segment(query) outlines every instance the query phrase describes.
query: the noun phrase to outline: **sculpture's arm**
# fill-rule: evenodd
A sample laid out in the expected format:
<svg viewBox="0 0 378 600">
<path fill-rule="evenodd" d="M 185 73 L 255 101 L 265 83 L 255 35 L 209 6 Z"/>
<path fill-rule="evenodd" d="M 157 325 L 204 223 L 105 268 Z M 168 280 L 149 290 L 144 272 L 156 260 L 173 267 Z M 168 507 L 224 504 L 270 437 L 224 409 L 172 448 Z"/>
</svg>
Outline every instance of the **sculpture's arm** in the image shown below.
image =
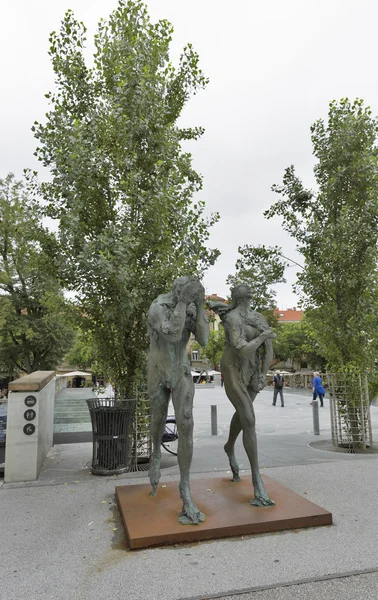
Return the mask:
<svg viewBox="0 0 378 600">
<path fill-rule="evenodd" d="M 267 339 L 269 340 L 265 340 L 262 346 L 264 350 L 262 361 L 261 369 L 259 373 L 259 378 L 258 389 L 259 391 L 263 390 L 266 385 L 266 375 L 269 369 L 273 359 L 273 348 L 272 339 Z M 273 385 L 275 388 L 275 384 L 273 381 Z"/>
<path fill-rule="evenodd" d="M 207 301 L 206 303 L 209 308 L 215 312 L 219 313 L 217 312 L 224 310 L 230 311 L 230 305 L 225 303 L 212 301 Z"/>
<path fill-rule="evenodd" d="M 207 344 L 209 337 L 210 331 L 209 326 L 209 322 L 205 311 L 204 304 L 199 301 L 196 305 L 196 319 L 194 325 L 194 334 L 197 342 L 203 347 Z"/>
<path fill-rule="evenodd" d="M 267 340 L 267 336 L 271 336 L 276 337 L 274 333 L 269 330 L 262 333 L 257 337 L 247 343 L 240 349 L 239 354 L 244 357 L 252 355 L 256 352 L 261 345 L 264 345 L 265 351 L 263 361 L 262 369 L 262 373 L 266 374 L 272 361 L 273 357 L 273 347 L 271 339 Z"/>
<path fill-rule="evenodd" d="M 266 340 L 263 344 L 264 353 L 262 360 L 261 373 L 264 378 L 268 371 L 273 360 L 273 343 L 271 338 Z M 257 324 L 260 330 L 260 331 L 269 330 L 270 328 L 264 316 L 259 313 L 255 312 L 255 316 L 257 320 Z"/>
<path fill-rule="evenodd" d="M 187 304 L 183 301 L 179 301 L 175 307 L 170 317 L 168 317 L 164 308 L 156 299 L 152 304 L 148 312 L 148 320 L 150 327 L 156 331 L 160 335 L 174 342 L 182 339 L 183 332 L 185 325 Z"/>
<path fill-rule="evenodd" d="M 264 351 L 264 355 L 262 361 L 262 366 L 261 371 L 264 376 L 265 376 L 271 365 L 273 360 L 273 346 L 272 339 L 267 339 L 263 344 Z"/>
<path fill-rule="evenodd" d="M 207 301 L 207 306 L 214 312 L 220 316 L 221 320 L 223 320 L 225 316 L 231 309 L 230 305 L 221 302 Z"/>
<path fill-rule="evenodd" d="M 252 356 L 262 344 L 268 344 L 265 346 L 264 367 L 267 365 L 265 373 L 268 369 L 273 357 L 273 348 L 271 340 L 266 338 L 268 337 L 275 336 L 269 328 L 262 332 L 259 336 L 248 342 L 244 338 L 242 334 L 242 325 L 239 318 L 230 313 L 225 321 L 225 328 L 227 329 L 229 342 L 238 352 L 241 357 L 245 357 Z"/>
</svg>

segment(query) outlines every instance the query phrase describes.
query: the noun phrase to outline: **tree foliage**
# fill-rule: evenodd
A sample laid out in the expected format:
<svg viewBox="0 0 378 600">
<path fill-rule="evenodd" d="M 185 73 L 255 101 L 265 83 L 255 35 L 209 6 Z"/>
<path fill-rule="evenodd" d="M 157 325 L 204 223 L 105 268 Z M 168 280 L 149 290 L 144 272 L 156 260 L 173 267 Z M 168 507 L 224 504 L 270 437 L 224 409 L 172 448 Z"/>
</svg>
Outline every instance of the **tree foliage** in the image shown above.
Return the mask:
<svg viewBox="0 0 378 600">
<path fill-rule="evenodd" d="M 275 331 L 277 337 L 273 340 L 274 354 L 277 359 L 285 361 L 289 359 L 301 363 L 304 359 L 314 368 L 323 369 L 325 365 L 324 359 L 319 353 L 319 345 L 313 336 L 305 317 L 301 322 L 295 323 L 279 323 Z"/>
<path fill-rule="evenodd" d="M 71 347 L 65 358 L 69 365 L 77 367 L 82 370 L 90 369 L 99 374 L 100 367 L 98 365 L 98 360 L 96 348 L 96 345 L 91 335 L 87 331 L 86 333 L 79 329 L 75 333 L 74 341 Z"/>
<path fill-rule="evenodd" d="M 274 314 L 276 292 L 272 286 L 279 283 L 285 283 L 284 272 L 287 263 L 282 256 L 282 250 L 277 246 L 270 246 L 260 245 L 256 246 L 246 245 L 238 248 L 239 257 L 235 266 L 235 274 L 227 276 L 227 284 L 233 287 L 242 283 L 247 283 L 251 288 L 253 292 L 253 297 L 251 305 L 252 309 L 263 313 L 271 326 L 277 325 L 277 318 Z"/>
<path fill-rule="evenodd" d="M 198 55 L 189 43 L 184 49 L 177 69 L 170 63 L 169 50 L 173 29 L 166 20 L 151 24 L 145 5 L 140 0 L 121 0 L 107 21 L 100 21 L 94 40 L 95 50 L 93 66 L 88 65 L 85 58 L 86 32 L 84 24 L 77 21 L 72 11 L 66 13 L 59 32 L 52 32 L 50 39 L 50 54 L 55 75 L 56 91 L 47 95 L 50 105 L 45 124 L 34 124 L 35 137 L 40 141 L 35 155 L 50 170 L 51 180 L 41 185 L 40 190 L 47 204 L 47 215 L 59 220 L 59 268 L 66 286 L 73 291 L 85 317 L 81 325 L 95 340 L 108 374 L 123 393 L 132 394 L 137 372 L 145 362 L 146 338 L 146 312 L 151 301 L 160 293 L 168 288 L 177 276 L 188 273 L 201 275 L 214 262 L 220 252 L 206 248 L 210 228 L 219 216 L 204 217 L 204 203 L 192 196 L 201 190 L 202 180 L 192 167 L 191 155 L 182 149 L 182 141 L 196 140 L 204 133 L 201 127 L 181 129 L 177 123 L 186 102 L 207 84 L 207 80 L 199 67 Z"/>
<path fill-rule="evenodd" d="M 208 359 L 212 368 L 215 368 L 220 362 L 224 348 L 225 340 L 224 329 L 221 325 L 218 330 L 211 330 L 208 342 L 205 348 L 201 348 L 196 341 L 192 348 L 199 350 L 201 359 L 206 358 Z"/>
<path fill-rule="evenodd" d="M 305 335 L 300 323 L 281 323 L 275 331 L 277 336 L 273 342 L 275 357 L 281 360 L 285 360 L 289 359 L 293 361 L 301 361 L 304 353 L 303 348 L 305 341 Z"/>
<path fill-rule="evenodd" d="M 23 182 L 16 181 L 13 175 L 9 175 L 0 182 L 0 356 L 0 360 L 10 372 L 22 371 L 30 373 L 36 370 L 46 370 L 55 369 L 72 342 L 72 329 L 67 320 L 63 296 L 58 282 L 51 269 L 50 252 L 54 244 L 53 237 L 41 226 L 41 213 L 39 207 L 31 199 Z"/>
<path fill-rule="evenodd" d="M 378 165 L 376 141 L 378 128 L 378 122 L 359 98 L 353 102 L 343 99 L 330 103 L 327 123 L 320 119 L 311 127 L 313 151 L 317 161 L 314 171 L 318 189 L 317 193 L 305 188 L 295 173 L 293 165 L 286 170 L 282 185 L 272 187 L 282 198 L 265 213 L 269 218 L 279 214 L 284 229 L 297 240 L 297 247 L 304 259 L 304 269 L 298 274 L 297 289 L 301 295 L 308 323 L 331 370 L 358 368 L 364 369 L 370 366 L 376 356 L 377 349 L 378 315 L 377 309 L 378 293 L 377 265 L 378 257 L 377 243 L 378 233 Z"/>
</svg>

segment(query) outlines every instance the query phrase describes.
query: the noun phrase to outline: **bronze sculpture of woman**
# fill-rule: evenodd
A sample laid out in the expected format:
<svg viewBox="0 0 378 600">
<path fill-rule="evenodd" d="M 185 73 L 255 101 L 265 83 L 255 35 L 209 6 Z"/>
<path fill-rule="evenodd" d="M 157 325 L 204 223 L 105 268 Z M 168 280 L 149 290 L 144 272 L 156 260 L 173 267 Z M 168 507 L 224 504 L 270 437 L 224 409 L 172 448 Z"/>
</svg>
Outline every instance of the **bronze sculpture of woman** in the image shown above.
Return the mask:
<svg viewBox="0 0 378 600">
<path fill-rule="evenodd" d="M 265 377 L 273 357 L 273 351 L 272 340 L 275 336 L 262 316 L 251 309 L 250 304 L 252 296 L 252 290 L 247 284 L 241 284 L 233 288 L 231 292 L 232 301 L 230 305 L 218 303 L 209 303 L 210 308 L 221 316 L 225 332 L 225 346 L 221 361 L 221 371 L 223 375 L 225 391 L 235 410 L 230 425 L 229 438 L 224 447 L 229 459 L 229 463 L 233 474 L 233 481 L 239 481 L 239 467 L 236 460 L 234 450 L 235 443 L 239 433 L 243 431 L 243 442 L 251 467 L 254 490 L 254 498 L 250 501 L 253 506 L 270 506 L 275 504 L 268 495 L 259 471 L 255 418 L 253 403 L 257 395 L 265 386 Z"/>
</svg>

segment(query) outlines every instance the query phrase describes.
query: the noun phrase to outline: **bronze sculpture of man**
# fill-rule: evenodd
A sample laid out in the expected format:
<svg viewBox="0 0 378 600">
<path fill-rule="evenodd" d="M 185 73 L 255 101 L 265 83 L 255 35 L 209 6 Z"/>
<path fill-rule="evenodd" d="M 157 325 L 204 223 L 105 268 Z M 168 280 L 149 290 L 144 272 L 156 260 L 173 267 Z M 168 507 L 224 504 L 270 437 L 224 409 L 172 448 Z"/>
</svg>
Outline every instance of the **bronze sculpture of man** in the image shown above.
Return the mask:
<svg viewBox="0 0 378 600">
<path fill-rule="evenodd" d="M 148 361 L 148 391 L 151 404 L 151 426 L 153 450 L 149 475 L 152 488 L 151 495 L 155 495 L 160 478 L 161 441 L 163 435 L 171 392 L 178 431 L 178 461 L 180 472 L 179 490 L 183 505 L 178 521 L 184 524 L 198 524 L 206 518 L 199 510 L 192 500 L 190 489 L 189 480 L 193 449 L 193 407 L 194 387 L 186 348 L 191 332 L 195 335 L 196 339 L 202 346 L 206 345 L 209 335 L 209 325 L 204 306 L 204 288 L 196 277 L 185 276 L 175 280 L 172 291 L 161 295 L 153 301 L 148 312 L 148 331 L 150 339 L 150 347 Z"/>
</svg>

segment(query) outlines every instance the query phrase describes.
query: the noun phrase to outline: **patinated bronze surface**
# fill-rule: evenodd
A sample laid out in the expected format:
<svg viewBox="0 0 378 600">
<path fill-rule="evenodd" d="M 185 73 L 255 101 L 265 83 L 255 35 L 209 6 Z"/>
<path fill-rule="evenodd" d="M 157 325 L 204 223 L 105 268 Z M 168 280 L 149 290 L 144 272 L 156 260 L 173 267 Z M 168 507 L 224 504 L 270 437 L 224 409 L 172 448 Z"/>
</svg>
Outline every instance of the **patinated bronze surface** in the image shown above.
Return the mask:
<svg viewBox="0 0 378 600">
<path fill-rule="evenodd" d="M 259 470 L 256 432 L 255 427 L 255 415 L 253 403 L 258 393 L 266 385 L 266 374 L 273 357 L 273 351 L 272 340 L 275 336 L 262 315 L 250 309 L 252 291 L 248 285 L 242 284 L 232 289 L 232 303 L 228 305 L 220 303 L 209 303 L 210 308 L 219 314 L 222 320 L 225 332 L 225 346 L 221 362 L 221 369 L 224 379 L 224 386 L 228 397 L 235 409 L 231 422 L 228 440 L 224 448 L 228 456 L 234 482 L 239 481 L 239 467 L 235 456 L 234 449 L 236 440 L 241 431 L 243 432 L 243 442 L 251 467 L 254 490 L 254 497 L 250 503 L 256 506 L 271 506 L 275 504 L 266 491 Z"/>
<path fill-rule="evenodd" d="M 191 496 L 189 480 L 193 449 L 193 407 L 194 387 L 186 348 L 191 332 L 202 346 L 206 345 L 209 335 L 209 326 L 204 307 L 204 289 L 198 278 L 185 276 L 175 281 L 171 292 L 159 296 L 152 304 L 148 312 L 148 329 L 150 340 L 150 348 L 148 360 L 148 389 L 151 405 L 151 424 L 153 451 L 149 475 L 152 488 L 151 495 L 155 495 L 160 478 L 161 442 L 165 426 L 169 401 L 171 392 L 178 431 L 178 460 L 180 472 L 179 488 L 183 504 L 179 519 L 182 524 L 198 524 L 204 520 L 205 516 L 195 505 Z"/>
</svg>

